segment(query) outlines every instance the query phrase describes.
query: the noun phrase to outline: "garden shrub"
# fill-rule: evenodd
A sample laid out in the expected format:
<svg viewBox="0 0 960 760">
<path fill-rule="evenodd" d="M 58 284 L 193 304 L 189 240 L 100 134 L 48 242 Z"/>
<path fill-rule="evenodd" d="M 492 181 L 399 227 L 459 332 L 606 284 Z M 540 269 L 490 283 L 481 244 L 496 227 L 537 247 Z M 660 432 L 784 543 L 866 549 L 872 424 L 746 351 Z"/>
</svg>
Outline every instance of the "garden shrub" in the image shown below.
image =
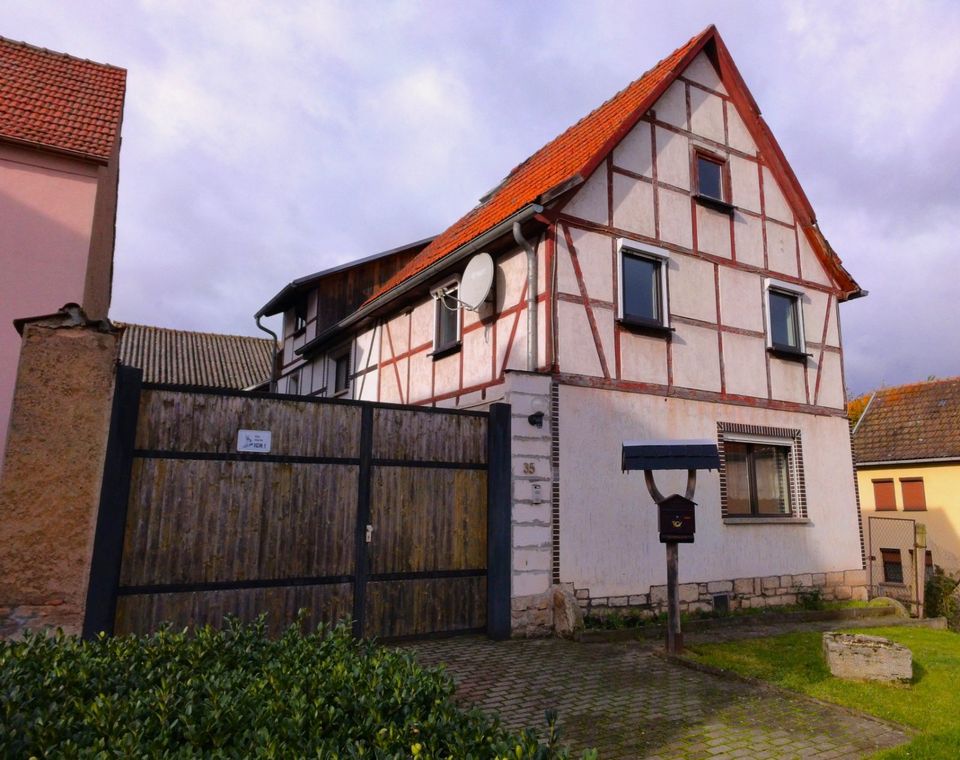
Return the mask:
<svg viewBox="0 0 960 760">
<path fill-rule="evenodd" d="M 544 745 L 531 730 L 515 736 L 477 710 L 462 710 L 453 701 L 454 683 L 443 670 L 419 667 L 412 654 L 354 639 L 345 625 L 303 634 L 297 624 L 272 640 L 262 620 L 248 626 L 230 620 L 222 631 L 205 626 L 189 633 L 163 630 L 149 636 L 105 637 L 87 642 L 63 635 L 28 634 L 22 641 L 0 642 L 0 757 L 186 757 L 461 758 L 565 758 L 558 746 L 554 720 Z"/>
<path fill-rule="evenodd" d="M 952 629 L 956 630 L 960 619 L 960 605 L 954 592 L 958 585 L 957 581 L 946 574 L 940 566 L 936 566 L 932 575 L 925 583 L 924 604 L 925 617 L 945 617 Z"/>
</svg>

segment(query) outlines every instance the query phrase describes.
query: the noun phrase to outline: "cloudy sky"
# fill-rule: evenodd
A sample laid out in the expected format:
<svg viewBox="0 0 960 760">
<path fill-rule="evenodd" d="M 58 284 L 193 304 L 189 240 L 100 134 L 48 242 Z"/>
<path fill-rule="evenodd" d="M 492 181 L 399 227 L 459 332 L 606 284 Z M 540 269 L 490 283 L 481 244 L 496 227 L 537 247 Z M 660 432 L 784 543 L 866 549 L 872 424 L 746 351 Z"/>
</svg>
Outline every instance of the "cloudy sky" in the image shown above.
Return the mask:
<svg viewBox="0 0 960 760">
<path fill-rule="evenodd" d="M 904 2 L 501 2 L 293 2 L 130 0 L 69 2 L 0 0 L 0 35 L 128 68 L 112 318 L 187 329 L 258 335 L 251 315 L 289 280 L 438 232 L 471 207 L 509 169 L 704 27 L 715 22 L 812 202 L 824 233 L 870 296 L 842 307 L 848 387 L 856 393 L 876 386 L 960 374 L 960 108 L 960 4 Z"/>
</svg>

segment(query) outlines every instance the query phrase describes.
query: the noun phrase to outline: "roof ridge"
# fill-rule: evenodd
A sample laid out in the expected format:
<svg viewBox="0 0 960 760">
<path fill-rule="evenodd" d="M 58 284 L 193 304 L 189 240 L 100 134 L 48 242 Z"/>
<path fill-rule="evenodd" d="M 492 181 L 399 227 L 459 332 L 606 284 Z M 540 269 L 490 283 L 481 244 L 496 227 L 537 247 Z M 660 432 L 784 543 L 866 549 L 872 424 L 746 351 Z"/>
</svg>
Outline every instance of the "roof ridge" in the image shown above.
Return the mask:
<svg viewBox="0 0 960 760">
<path fill-rule="evenodd" d="M 88 63 L 96 66 L 113 69 L 127 74 L 127 69 L 117 65 L 93 60 L 88 58 L 83 58 L 67 53 L 35 45 L 21 40 L 17 40 L 0 35 L 0 43 L 4 43 L 21 47 L 34 52 L 57 56 L 82 63 Z"/>
<path fill-rule="evenodd" d="M 186 335 L 213 336 L 225 338 L 234 338 L 246 340 L 262 341 L 268 343 L 275 342 L 270 338 L 262 338 L 258 336 L 238 335 L 239 334 L 214 332 L 199 330 L 189 330 L 153 325 L 147 325 L 122 321 L 114 319 L 110 321 L 117 327 L 130 328 L 139 328 Z"/>
</svg>

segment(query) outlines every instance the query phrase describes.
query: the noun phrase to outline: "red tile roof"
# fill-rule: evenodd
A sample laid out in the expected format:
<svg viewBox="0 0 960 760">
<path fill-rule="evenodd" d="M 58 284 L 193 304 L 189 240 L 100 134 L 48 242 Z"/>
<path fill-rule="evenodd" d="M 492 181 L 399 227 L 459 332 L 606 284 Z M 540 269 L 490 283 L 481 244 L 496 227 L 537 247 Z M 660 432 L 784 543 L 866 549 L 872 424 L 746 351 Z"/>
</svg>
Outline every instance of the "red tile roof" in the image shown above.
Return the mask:
<svg viewBox="0 0 960 760">
<path fill-rule="evenodd" d="M 715 27 L 711 25 L 515 168 L 491 195 L 436 238 L 431 244 L 368 299 L 368 304 L 433 264 L 577 175 L 585 179 L 653 104 L 680 73 L 710 41 L 715 45 L 722 71 L 727 72 L 741 104 L 749 111 L 747 124 L 788 195 L 815 248 L 846 294 L 856 293 L 860 290 L 816 227 L 812 208 L 732 61 Z"/>
<path fill-rule="evenodd" d="M 856 462 L 912 461 L 924 459 L 960 458 L 960 376 L 878 390 L 861 418 L 853 438 L 854 457 Z M 863 399 L 854 399 L 848 406 L 855 408 Z"/>
<path fill-rule="evenodd" d="M 0 37 L 0 137 L 77 154 L 104 161 L 109 159 L 120 131 L 125 91 L 126 70 L 116 67 L 76 58 Z"/>
</svg>

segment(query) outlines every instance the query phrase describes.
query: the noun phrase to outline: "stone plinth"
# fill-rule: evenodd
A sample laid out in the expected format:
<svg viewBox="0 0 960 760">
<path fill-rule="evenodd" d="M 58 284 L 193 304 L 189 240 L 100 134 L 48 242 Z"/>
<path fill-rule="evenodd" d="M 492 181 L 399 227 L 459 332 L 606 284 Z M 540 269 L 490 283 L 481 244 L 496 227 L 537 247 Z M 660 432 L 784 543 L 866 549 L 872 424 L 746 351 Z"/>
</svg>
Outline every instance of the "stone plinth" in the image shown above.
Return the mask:
<svg viewBox="0 0 960 760">
<path fill-rule="evenodd" d="M 847 679 L 893 682 L 900 681 L 909 681 L 912 677 L 912 653 L 908 648 L 881 637 L 858 634 L 848 634 L 828 632 L 823 634 L 823 649 L 827 664 L 832 674 L 837 677 Z"/>
</svg>

